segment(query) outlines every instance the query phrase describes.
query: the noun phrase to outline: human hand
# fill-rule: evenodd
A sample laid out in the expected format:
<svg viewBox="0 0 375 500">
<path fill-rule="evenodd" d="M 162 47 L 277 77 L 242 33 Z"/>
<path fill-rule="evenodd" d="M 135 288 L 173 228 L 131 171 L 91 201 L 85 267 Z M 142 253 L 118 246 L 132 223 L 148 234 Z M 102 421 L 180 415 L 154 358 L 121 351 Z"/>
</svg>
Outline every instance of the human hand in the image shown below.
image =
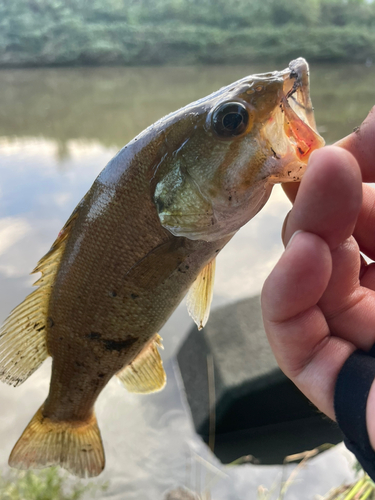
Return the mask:
<svg viewBox="0 0 375 500">
<path fill-rule="evenodd" d="M 375 189 L 362 182 L 375 182 L 375 106 L 358 130 L 335 145 L 323 148 L 311 154 L 307 170 L 300 185 L 286 185 L 285 190 L 294 205 L 284 224 L 283 231 L 283 242 L 288 246 L 263 286 L 262 307 L 265 327 L 271 347 L 282 370 L 317 407 L 331 418 L 335 419 L 333 403 L 336 379 L 345 361 L 358 348 L 367 351 L 375 344 L 375 264 L 366 265 L 360 252 L 375 260 Z M 373 384 L 368 398 L 366 415 L 367 427 L 371 445 L 375 450 L 375 384 Z"/>
</svg>

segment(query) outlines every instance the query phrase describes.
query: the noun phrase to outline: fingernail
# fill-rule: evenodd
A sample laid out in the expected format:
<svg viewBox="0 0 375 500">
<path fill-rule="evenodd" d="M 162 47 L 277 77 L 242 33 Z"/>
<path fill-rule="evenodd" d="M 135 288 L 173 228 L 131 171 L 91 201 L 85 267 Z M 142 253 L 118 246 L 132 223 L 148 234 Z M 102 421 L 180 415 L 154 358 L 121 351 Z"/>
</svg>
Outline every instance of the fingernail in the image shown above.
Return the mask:
<svg viewBox="0 0 375 500">
<path fill-rule="evenodd" d="M 302 230 L 298 230 L 296 231 L 295 231 L 289 240 L 288 245 L 287 243 L 286 249 L 290 248 L 293 240 L 297 234 L 304 232 Z"/>
</svg>

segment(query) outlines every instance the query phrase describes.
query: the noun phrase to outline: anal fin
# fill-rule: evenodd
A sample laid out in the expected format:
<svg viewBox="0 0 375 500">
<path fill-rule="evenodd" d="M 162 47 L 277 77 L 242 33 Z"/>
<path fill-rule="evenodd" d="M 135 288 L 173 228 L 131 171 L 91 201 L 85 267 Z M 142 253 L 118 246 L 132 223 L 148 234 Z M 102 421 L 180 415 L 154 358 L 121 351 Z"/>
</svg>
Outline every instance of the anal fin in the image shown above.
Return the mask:
<svg viewBox="0 0 375 500">
<path fill-rule="evenodd" d="M 136 358 L 128 365 L 124 367 L 121 371 L 117 373 L 117 376 L 129 392 L 145 394 L 160 391 L 166 385 L 166 376 L 161 358 L 157 347 L 162 347 L 160 335 L 156 334 L 152 339 L 142 350 Z"/>
<path fill-rule="evenodd" d="M 199 331 L 206 325 L 209 316 L 211 303 L 212 301 L 214 280 L 216 263 L 216 259 L 214 259 L 203 268 L 191 287 L 187 296 L 187 307 L 189 315 L 191 316 L 197 325 Z"/>
</svg>

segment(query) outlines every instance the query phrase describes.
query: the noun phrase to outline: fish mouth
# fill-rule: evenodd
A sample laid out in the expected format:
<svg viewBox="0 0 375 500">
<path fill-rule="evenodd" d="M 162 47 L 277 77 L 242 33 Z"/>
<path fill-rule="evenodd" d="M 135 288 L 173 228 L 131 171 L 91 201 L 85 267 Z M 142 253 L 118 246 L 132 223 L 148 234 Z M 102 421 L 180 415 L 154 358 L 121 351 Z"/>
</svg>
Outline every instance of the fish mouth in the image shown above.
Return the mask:
<svg viewBox="0 0 375 500">
<path fill-rule="evenodd" d="M 314 150 L 324 146 L 324 140 L 319 134 L 316 127 L 313 108 L 310 96 L 309 69 L 308 64 L 305 59 L 299 58 L 290 62 L 288 68 L 280 73 L 284 80 L 278 109 L 275 110 L 265 129 L 267 139 L 271 144 L 271 149 L 275 158 L 279 160 L 276 171 L 270 178 L 271 182 L 284 182 L 299 181 L 305 170 L 309 157 Z"/>
<path fill-rule="evenodd" d="M 295 144 L 296 154 L 300 159 L 308 158 L 312 151 L 324 145 L 324 141 L 317 131 L 313 109 L 310 96 L 309 73 L 308 63 L 302 58 L 292 61 L 289 65 L 289 75 L 284 78 L 284 94 L 281 100 L 280 107 L 284 115 L 284 129 L 285 133 L 291 142 Z"/>
</svg>

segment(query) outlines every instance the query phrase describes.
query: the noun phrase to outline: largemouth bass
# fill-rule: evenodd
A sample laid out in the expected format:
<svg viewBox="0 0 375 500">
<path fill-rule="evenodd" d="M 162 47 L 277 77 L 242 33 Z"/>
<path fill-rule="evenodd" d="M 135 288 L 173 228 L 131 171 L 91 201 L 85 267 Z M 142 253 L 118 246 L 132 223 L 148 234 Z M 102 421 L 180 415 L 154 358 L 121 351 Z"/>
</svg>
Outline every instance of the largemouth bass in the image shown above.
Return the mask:
<svg viewBox="0 0 375 500">
<path fill-rule="evenodd" d="M 246 77 L 161 119 L 130 142 L 106 166 L 60 232 L 50 251 L 42 258 L 33 272 L 43 274 L 35 284 L 38 288 L 11 312 L 0 331 L 0 380 L 16 386 L 26 380 L 49 355 L 53 358 L 50 388 L 47 399 L 35 415 L 14 447 L 9 460 L 11 466 L 23 469 L 59 465 L 81 477 L 98 475 L 104 468 L 104 451 L 94 411 L 95 400 L 115 373 L 129 391 L 147 393 L 162 389 L 166 379 L 158 349 L 161 340 L 157 333 L 188 291 L 188 309 L 200 329 L 207 321 L 211 300 L 216 256 L 239 228 L 251 219 L 265 204 L 275 183 L 300 180 L 311 152 L 324 144 L 317 132 L 309 92 L 308 66 L 304 59 L 296 59 L 286 70 Z"/>
</svg>

